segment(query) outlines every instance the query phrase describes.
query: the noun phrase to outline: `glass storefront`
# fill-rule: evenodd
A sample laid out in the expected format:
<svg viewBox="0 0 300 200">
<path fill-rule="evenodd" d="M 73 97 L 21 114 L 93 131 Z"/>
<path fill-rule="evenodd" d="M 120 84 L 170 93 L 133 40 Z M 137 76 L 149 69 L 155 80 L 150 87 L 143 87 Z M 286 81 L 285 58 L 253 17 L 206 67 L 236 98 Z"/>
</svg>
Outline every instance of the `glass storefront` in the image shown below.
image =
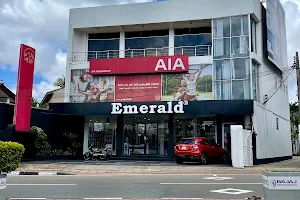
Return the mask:
<svg viewBox="0 0 300 200">
<path fill-rule="evenodd" d="M 216 130 L 215 117 L 196 117 L 190 116 L 192 117 L 186 116 L 176 116 L 175 114 L 174 125 L 174 142 L 177 143 L 183 138 L 194 137 L 206 137 L 211 139 L 216 140 Z"/>
<path fill-rule="evenodd" d="M 123 135 L 124 144 L 123 155 L 163 155 L 166 154 L 168 134 L 167 136 L 168 129 L 167 116 L 160 115 L 158 116 L 152 115 L 146 116 L 124 116 Z"/>
<path fill-rule="evenodd" d="M 117 127 L 116 119 L 108 117 L 101 116 L 99 117 L 88 117 L 87 116 L 86 121 L 88 121 L 88 131 L 86 134 L 85 139 L 87 139 L 87 148 L 93 147 L 98 148 L 102 148 L 109 147 L 113 150 L 113 154 L 116 154 L 116 125 Z"/>
</svg>

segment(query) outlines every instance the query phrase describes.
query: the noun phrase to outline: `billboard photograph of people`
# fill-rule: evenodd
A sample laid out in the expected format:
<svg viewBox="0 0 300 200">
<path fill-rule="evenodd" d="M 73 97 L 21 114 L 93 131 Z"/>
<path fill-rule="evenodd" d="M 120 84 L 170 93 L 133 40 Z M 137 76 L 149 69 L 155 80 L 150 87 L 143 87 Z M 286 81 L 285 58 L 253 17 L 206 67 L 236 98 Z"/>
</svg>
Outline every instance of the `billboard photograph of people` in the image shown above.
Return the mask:
<svg viewBox="0 0 300 200">
<path fill-rule="evenodd" d="M 202 64 L 200 65 L 190 65 L 188 73 L 178 74 L 164 74 L 162 78 L 162 101 L 190 101 L 209 100 L 213 100 L 212 85 L 212 64 Z"/>
<path fill-rule="evenodd" d="M 87 103 L 108 102 L 113 102 L 114 100 L 114 87 L 115 77 L 113 76 L 90 76 L 88 70 L 84 70 L 78 69 L 80 70 L 72 70 L 71 73 L 70 96 L 70 102 L 77 103 Z"/>
</svg>

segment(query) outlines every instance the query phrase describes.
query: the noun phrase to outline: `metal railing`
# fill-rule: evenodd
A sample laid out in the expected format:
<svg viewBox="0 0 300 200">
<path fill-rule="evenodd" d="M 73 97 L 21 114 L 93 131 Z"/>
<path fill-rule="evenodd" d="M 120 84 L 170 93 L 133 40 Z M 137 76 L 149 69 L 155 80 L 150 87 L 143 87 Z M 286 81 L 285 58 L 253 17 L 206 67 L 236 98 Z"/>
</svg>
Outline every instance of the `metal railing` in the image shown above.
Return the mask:
<svg viewBox="0 0 300 200">
<path fill-rule="evenodd" d="M 105 51 L 99 51 L 77 52 L 73 52 L 72 57 L 72 62 L 83 62 L 88 61 L 92 59 L 100 59 L 115 58 L 119 58 L 120 51 L 118 50 L 109 50 Z M 171 49 L 167 47 L 165 48 L 158 48 L 136 49 L 129 49 L 125 50 L 125 58 L 141 57 L 158 56 L 165 56 L 169 55 L 169 50 Z M 186 46 L 176 47 L 170 50 L 174 50 L 174 55 L 179 55 L 200 56 L 206 56 L 211 55 L 211 45 L 199 45 L 197 46 Z"/>
</svg>

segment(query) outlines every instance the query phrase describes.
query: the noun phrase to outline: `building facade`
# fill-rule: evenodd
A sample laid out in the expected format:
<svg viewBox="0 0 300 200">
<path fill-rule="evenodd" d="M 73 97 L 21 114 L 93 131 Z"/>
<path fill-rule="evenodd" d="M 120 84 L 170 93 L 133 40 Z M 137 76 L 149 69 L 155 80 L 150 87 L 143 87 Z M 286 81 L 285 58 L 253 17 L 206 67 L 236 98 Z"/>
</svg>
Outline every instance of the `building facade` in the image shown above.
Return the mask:
<svg viewBox="0 0 300 200">
<path fill-rule="evenodd" d="M 117 156 L 149 155 L 172 156 L 173 147 L 181 138 L 206 136 L 214 139 L 227 150 L 230 137 L 230 125 L 243 125 L 244 129 L 251 130 L 256 137 L 254 147 L 255 159 L 260 160 L 291 157 L 292 153 L 290 136 L 289 107 L 287 84 L 284 80 L 286 75 L 287 62 L 276 62 L 276 55 L 267 50 L 274 49 L 273 40 L 269 35 L 270 22 L 268 11 L 259 0 L 169 0 L 171 1 L 74 9 L 70 10 L 68 52 L 64 104 L 51 104 L 50 108 L 56 113 L 84 116 L 84 152 L 91 146 L 103 147 L 110 144 Z M 286 41 L 285 34 L 281 34 L 281 48 L 276 49 L 286 56 Z"/>
</svg>

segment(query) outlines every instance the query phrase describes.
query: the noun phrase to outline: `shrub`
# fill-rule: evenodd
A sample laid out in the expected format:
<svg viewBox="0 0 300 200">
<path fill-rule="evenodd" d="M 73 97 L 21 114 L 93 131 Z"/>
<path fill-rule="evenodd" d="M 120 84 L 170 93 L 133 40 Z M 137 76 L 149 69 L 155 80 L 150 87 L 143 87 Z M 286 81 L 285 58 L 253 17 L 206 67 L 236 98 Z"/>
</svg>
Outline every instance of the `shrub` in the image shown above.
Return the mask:
<svg viewBox="0 0 300 200">
<path fill-rule="evenodd" d="M 76 156 L 79 152 L 82 147 L 82 145 L 80 141 L 79 142 L 79 138 L 78 134 L 68 133 L 70 132 L 65 132 L 63 135 L 69 139 L 71 145 L 72 146 L 68 147 L 68 151 L 72 154 Z"/>
<path fill-rule="evenodd" d="M 37 155 L 50 155 L 51 153 L 51 147 L 49 143 L 47 141 L 47 136 L 45 132 L 40 128 L 36 126 L 32 126 L 31 128 L 31 132 L 35 133 L 37 137 L 35 143 L 35 147 L 37 151 Z"/>
<path fill-rule="evenodd" d="M 4 142 L 0 141 L 0 173 L 3 172 L 8 173 L 17 169 L 18 168 L 21 161 L 22 156 L 25 150 L 23 145 L 15 142 Z"/>
</svg>

